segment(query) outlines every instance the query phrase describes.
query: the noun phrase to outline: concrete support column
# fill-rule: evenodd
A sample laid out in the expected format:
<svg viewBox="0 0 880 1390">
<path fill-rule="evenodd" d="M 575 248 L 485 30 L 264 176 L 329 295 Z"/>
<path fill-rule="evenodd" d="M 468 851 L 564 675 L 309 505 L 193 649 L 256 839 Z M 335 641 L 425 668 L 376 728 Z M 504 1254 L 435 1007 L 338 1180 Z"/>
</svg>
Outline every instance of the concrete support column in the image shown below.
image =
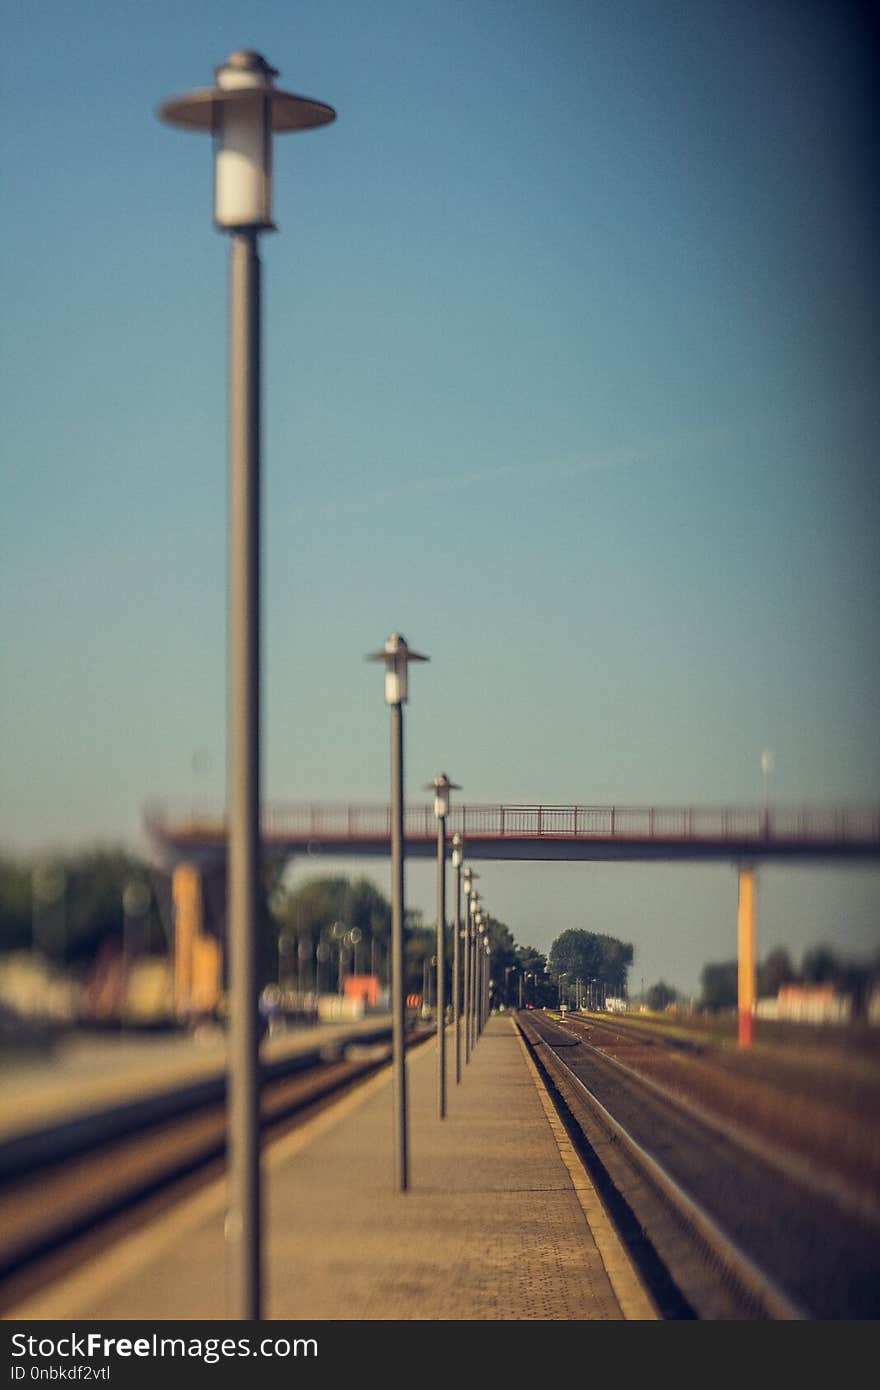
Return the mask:
<svg viewBox="0 0 880 1390">
<path fill-rule="evenodd" d="M 740 1047 L 748 1047 L 752 1044 L 756 998 L 756 952 L 755 873 L 753 865 L 741 865 L 739 870 L 738 931 L 738 1043 Z"/>
<path fill-rule="evenodd" d="M 182 862 L 174 868 L 172 876 L 173 924 L 173 981 L 174 1011 L 177 1019 L 188 1019 L 192 1011 L 195 980 L 195 956 L 203 931 L 203 903 L 201 873 L 195 865 Z"/>
<path fill-rule="evenodd" d="M 173 926 L 173 963 L 172 982 L 174 1015 L 180 1021 L 211 1017 L 216 1013 L 223 987 L 223 952 L 219 941 L 205 930 L 205 888 L 202 871 L 193 863 L 181 863 L 174 868 L 172 876 Z"/>
</svg>

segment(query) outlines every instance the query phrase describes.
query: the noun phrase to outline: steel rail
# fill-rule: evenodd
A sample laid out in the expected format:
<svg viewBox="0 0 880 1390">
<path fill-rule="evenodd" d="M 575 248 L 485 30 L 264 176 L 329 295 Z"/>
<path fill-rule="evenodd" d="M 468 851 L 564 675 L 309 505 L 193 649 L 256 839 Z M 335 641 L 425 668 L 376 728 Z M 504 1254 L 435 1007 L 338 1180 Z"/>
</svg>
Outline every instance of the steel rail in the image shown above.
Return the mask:
<svg viewBox="0 0 880 1390">
<path fill-rule="evenodd" d="M 613 1140 L 619 1144 L 631 1162 L 673 1212 L 677 1220 L 702 1247 L 704 1251 L 738 1286 L 746 1301 L 754 1305 L 761 1314 L 770 1320 L 808 1320 L 810 1315 L 785 1293 L 776 1283 L 675 1180 L 666 1170 L 615 1118 L 555 1051 L 552 1042 L 542 1039 L 565 1078 Z M 540 1039 L 537 1028 L 527 1030 L 518 1019 L 517 1026 L 527 1039 L 530 1030 Z M 663 1094 L 661 1098 L 673 1104 L 675 1098 Z M 634 1073 L 629 1074 L 639 1082 L 645 1081 Z M 597 1052 L 604 1062 L 614 1061 Z M 545 1074 L 550 1075 L 551 1069 L 544 1063 Z"/>
<path fill-rule="evenodd" d="M 40 1203 L 40 1221 L 22 1234 L 21 1220 L 2 1223 L 7 1241 L 0 1240 L 0 1308 L 17 1301 L 15 1285 L 20 1279 L 101 1226 L 135 1211 L 142 1203 L 207 1170 L 226 1156 L 225 1106 L 222 1083 L 204 1084 L 161 1094 L 145 1112 L 136 1111 L 136 1122 L 125 1128 L 125 1107 L 115 1117 L 108 1111 L 93 1129 L 74 1124 L 57 1127 L 58 1151 L 53 1157 L 50 1143 L 19 1145 L 8 1156 L 0 1186 L 0 1213 L 6 1203 L 14 1214 L 24 1191 Z M 273 1063 L 272 1074 L 261 1088 L 261 1144 L 271 1141 L 277 1128 L 290 1126 L 346 1088 L 355 1085 L 390 1064 L 390 1026 L 367 1038 L 349 1037 L 336 1048 L 325 1047 L 321 1058 L 310 1052 L 305 1066 L 300 1056 Z M 123 1157 L 106 1188 L 89 1191 L 87 1201 L 75 1200 L 63 1189 L 82 1181 L 88 1163 L 105 1163 L 116 1153 Z M 159 1155 L 141 1158 L 140 1164 L 124 1154 L 134 1143 L 147 1147 L 153 1142 Z M 434 1028 L 414 1030 L 407 1036 L 407 1048 L 434 1038 Z M 349 1049 L 370 1054 L 349 1062 L 343 1055 Z M 53 1186 L 63 1194 L 56 1208 L 50 1195 Z M 283 1093 L 298 1085 L 299 1096 Z M 69 1164 L 81 1172 L 68 1175 Z M 33 1191 L 35 1179 L 40 1185 L 38 1193 Z"/>
<path fill-rule="evenodd" d="M 845 1179 L 820 1172 L 810 1163 L 776 1144 L 764 1139 L 728 1118 L 670 1090 L 655 1080 L 642 1074 L 619 1059 L 609 1055 L 585 1037 L 578 1039 L 603 1064 L 627 1077 L 632 1085 L 641 1087 L 658 1100 L 726 1138 L 730 1138 L 740 1147 L 823 1199 L 833 1201 L 844 1211 L 880 1226 L 880 1204 L 874 1196 Z M 613 1023 L 603 1019 L 595 1026 L 630 1037 L 638 1037 L 638 1028 L 629 1028 L 615 1019 Z M 652 1039 L 671 1049 L 683 1045 L 665 1040 L 655 1032 Z M 583 1026 L 578 1019 L 566 1021 L 565 1027 Z"/>
</svg>

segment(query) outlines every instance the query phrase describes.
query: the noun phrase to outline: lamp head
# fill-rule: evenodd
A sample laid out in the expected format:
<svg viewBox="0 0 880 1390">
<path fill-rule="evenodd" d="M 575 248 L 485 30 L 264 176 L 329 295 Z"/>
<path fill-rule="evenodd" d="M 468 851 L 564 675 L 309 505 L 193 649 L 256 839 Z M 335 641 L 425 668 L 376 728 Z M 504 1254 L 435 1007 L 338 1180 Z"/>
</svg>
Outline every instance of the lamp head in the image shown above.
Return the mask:
<svg viewBox="0 0 880 1390">
<path fill-rule="evenodd" d="M 434 812 L 437 819 L 445 819 L 449 812 L 449 792 L 453 789 L 460 789 L 459 784 L 452 783 L 445 772 L 437 773 L 432 783 L 425 786 L 425 790 L 434 790 L 435 795 L 434 804 Z"/>
<path fill-rule="evenodd" d="M 215 138 L 215 223 L 222 231 L 272 230 L 272 133 L 304 130 L 332 122 L 337 115 L 331 106 L 275 88 L 273 79 L 280 74 L 255 50 L 236 50 L 215 71 L 216 86 L 166 100 L 159 108 L 159 117 L 166 122 L 190 130 L 210 132 Z"/>
<path fill-rule="evenodd" d="M 366 659 L 370 661 L 384 661 L 386 669 L 385 693 L 386 703 L 390 705 L 399 705 L 406 702 L 408 694 L 408 664 L 412 661 L 426 662 L 429 658 L 411 650 L 403 636 L 394 631 L 386 641 L 384 648 L 380 651 L 368 654 Z"/>
</svg>

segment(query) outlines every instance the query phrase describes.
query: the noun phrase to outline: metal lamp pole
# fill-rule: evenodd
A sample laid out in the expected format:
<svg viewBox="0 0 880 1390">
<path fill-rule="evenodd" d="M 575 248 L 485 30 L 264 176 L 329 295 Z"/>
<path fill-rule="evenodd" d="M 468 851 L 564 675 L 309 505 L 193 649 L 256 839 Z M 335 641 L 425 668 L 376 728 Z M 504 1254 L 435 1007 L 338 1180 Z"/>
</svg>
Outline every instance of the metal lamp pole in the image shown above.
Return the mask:
<svg viewBox="0 0 880 1390">
<path fill-rule="evenodd" d="M 402 707 L 408 696 L 408 665 L 410 661 L 426 661 L 430 658 L 410 650 L 404 637 L 392 632 L 381 651 L 369 654 L 367 660 L 385 662 L 385 699 L 391 710 L 391 802 L 392 950 L 391 968 L 392 980 L 392 1071 L 395 1117 L 395 1181 L 398 1192 L 408 1188 L 407 1111 L 405 1040 L 404 880 L 404 763 Z"/>
<path fill-rule="evenodd" d="M 479 1036 L 483 1032 L 488 1015 L 489 977 L 489 958 L 490 954 L 489 937 L 489 921 L 488 914 L 484 914 L 483 927 L 481 961 L 482 972 L 481 977 L 481 991 L 479 1000 L 478 1029 Z"/>
<path fill-rule="evenodd" d="M 450 781 L 446 773 L 441 771 L 425 790 L 434 790 L 434 811 L 438 824 L 437 847 L 437 895 L 436 1004 L 438 1044 L 438 1114 L 441 1119 L 446 1116 L 446 1052 L 445 949 L 446 927 L 445 862 L 446 848 L 446 821 L 449 810 L 449 794 L 451 789 L 460 789 L 459 785 Z"/>
<path fill-rule="evenodd" d="M 261 307 L 258 235 L 274 228 L 272 216 L 272 133 L 317 127 L 334 121 L 336 112 L 328 105 L 276 89 L 273 80 L 279 73 L 257 52 L 241 49 L 215 70 L 216 86 L 167 100 L 158 113 L 168 123 L 215 136 L 215 224 L 231 234 L 230 277 L 230 531 L 228 900 L 227 917 L 230 951 L 229 1144 L 230 1198 L 226 1233 L 232 1256 L 235 1317 L 254 1321 L 261 1317 L 261 1231 L 259 1152 L 259 1064 L 257 955 L 260 853 L 259 729 L 260 356 Z"/>
<path fill-rule="evenodd" d="M 479 913 L 479 893 L 473 890 L 470 896 L 471 911 L 468 938 L 469 964 L 469 987 L 467 1009 L 467 1032 L 469 1040 L 469 1052 L 473 1053 L 475 1042 L 475 1036 L 473 1024 L 474 1006 L 477 984 L 477 928 Z"/>
<path fill-rule="evenodd" d="M 470 1063 L 470 1004 L 472 984 L 472 953 L 471 949 L 472 915 L 475 905 L 474 899 L 473 881 L 478 875 L 468 864 L 463 871 L 463 878 L 465 897 L 465 919 L 463 931 L 464 955 L 463 988 L 463 1002 L 465 1033 L 465 1062 Z"/>
<path fill-rule="evenodd" d="M 454 932 L 453 941 L 453 1017 L 455 1041 L 455 1068 L 456 1084 L 461 1082 L 461 1030 L 460 991 L 461 957 L 460 943 L 461 925 L 462 836 L 457 831 L 452 838 L 452 862 L 455 874 Z"/>
<path fill-rule="evenodd" d="M 484 927 L 484 913 L 480 908 L 475 916 L 476 927 L 475 946 L 476 963 L 475 974 L 475 987 L 473 993 L 473 1042 L 475 1047 L 481 1031 L 480 1018 L 482 1002 L 484 963 L 483 937 Z"/>
</svg>

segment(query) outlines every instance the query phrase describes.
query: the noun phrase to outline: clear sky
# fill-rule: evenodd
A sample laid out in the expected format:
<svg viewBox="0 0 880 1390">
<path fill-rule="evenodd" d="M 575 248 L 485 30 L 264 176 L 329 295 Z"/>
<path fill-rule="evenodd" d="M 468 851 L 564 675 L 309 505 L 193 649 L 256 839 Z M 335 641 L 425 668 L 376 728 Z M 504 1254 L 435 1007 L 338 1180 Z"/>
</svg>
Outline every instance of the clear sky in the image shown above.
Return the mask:
<svg viewBox="0 0 880 1390">
<path fill-rule="evenodd" d="M 263 770 L 267 800 L 387 798 L 388 724 L 380 670 L 362 662 L 395 629 L 432 660 L 413 671 L 406 720 L 407 798 L 445 769 L 471 802 L 720 805 L 762 800 L 761 750 L 775 754 L 767 791 L 774 802 L 880 802 L 878 469 L 880 333 L 877 8 L 829 0 L 444 0 L 149 0 L 2 0 L 2 442 L 2 843 L 17 849 L 117 840 L 142 849 L 141 809 L 148 800 L 224 802 L 226 742 L 226 452 L 227 240 L 213 228 L 211 141 L 164 126 L 155 113 L 164 97 L 211 83 L 214 69 L 235 47 L 258 48 L 281 72 L 279 85 L 334 105 L 335 125 L 275 142 L 275 214 L 280 234 L 264 237 Z M 485 903 L 525 943 L 544 949 L 569 925 L 610 932 L 634 943 L 633 987 L 659 979 L 696 991 L 703 963 L 735 956 L 736 879 L 732 867 L 480 865 Z M 830 941 L 848 955 L 880 946 L 880 872 L 778 868 L 759 876 L 758 953 Z M 433 871 L 427 864 L 408 871 L 409 899 L 433 918 Z M 293 873 L 365 869 L 389 892 L 387 864 L 295 864 Z"/>
</svg>

